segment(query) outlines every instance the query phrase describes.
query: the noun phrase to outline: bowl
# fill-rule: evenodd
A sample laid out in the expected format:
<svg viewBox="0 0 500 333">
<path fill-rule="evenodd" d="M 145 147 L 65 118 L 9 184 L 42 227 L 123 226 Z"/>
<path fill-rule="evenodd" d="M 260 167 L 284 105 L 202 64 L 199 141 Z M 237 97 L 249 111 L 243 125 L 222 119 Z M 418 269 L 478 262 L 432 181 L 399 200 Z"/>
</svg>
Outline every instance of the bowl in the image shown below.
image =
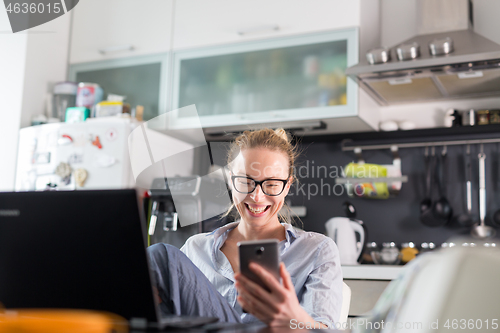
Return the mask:
<svg viewBox="0 0 500 333">
<path fill-rule="evenodd" d="M 380 265 L 398 265 L 401 261 L 402 254 L 398 251 L 383 251 L 386 249 L 384 249 L 380 251 L 371 251 L 370 254 L 372 258 L 374 263 Z"/>
</svg>

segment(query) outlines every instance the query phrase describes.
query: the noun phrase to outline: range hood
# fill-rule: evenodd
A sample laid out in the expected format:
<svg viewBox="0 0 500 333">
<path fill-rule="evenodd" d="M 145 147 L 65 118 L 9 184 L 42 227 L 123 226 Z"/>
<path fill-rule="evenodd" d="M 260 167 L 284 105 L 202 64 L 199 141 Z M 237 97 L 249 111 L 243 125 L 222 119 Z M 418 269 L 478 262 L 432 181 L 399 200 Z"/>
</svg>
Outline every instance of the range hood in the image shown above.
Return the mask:
<svg viewBox="0 0 500 333">
<path fill-rule="evenodd" d="M 500 96 L 500 45 L 468 29 L 415 36 L 391 48 L 391 60 L 380 64 L 369 64 L 366 59 L 346 70 L 346 74 L 355 79 L 363 89 L 367 91 L 380 105 L 389 105 L 459 98 L 469 98 L 495 96 Z M 445 55 L 435 56 L 431 55 L 428 46 L 432 40 L 441 40 L 447 37 L 452 38 L 454 45 L 454 51 Z M 396 53 L 397 46 L 403 44 L 410 44 L 415 42 L 420 46 L 420 56 L 415 59 L 403 61 L 398 60 Z"/>
</svg>

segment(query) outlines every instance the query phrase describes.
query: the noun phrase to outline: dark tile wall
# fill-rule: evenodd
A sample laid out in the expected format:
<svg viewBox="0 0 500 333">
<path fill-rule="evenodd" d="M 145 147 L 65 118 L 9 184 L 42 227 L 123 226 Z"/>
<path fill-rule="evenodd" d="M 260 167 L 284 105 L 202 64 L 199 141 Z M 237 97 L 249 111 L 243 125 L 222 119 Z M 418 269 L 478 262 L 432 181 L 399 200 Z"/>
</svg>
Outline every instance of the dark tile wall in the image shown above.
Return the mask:
<svg viewBox="0 0 500 333">
<path fill-rule="evenodd" d="M 325 233 L 325 223 L 330 217 L 345 216 L 341 204 L 347 200 L 356 206 L 358 219 L 363 220 L 368 231 L 368 241 L 382 242 L 393 241 L 397 243 L 412 241 L 416 243 L 429 242 L 440 244 L 453 236 L 470 233 L 468 229 L 450 225 L 432 228 L 424 225 L 419 221 L 420 201 L 425 197 L 425 173 L 424 148 L 415 148 L 399 149 L 402 162 L 402 173 L 408 176 L 408 182 L 404 183 L 398 196 L 384 200 L 357 198 L 349 198 L 341 185 L 335 185 L 335 178 L 339 173 L 340 168 L 357 159 L 354 153 L 341 151 L 340 142 L 317 142 L 299 144 L 302 153 L 298 161 L 299 185 L 294 185 L 289 194 L 292 204 L 307 207 L 307 216 L 301 218 L 305 230 Z M 452 205 L 455 215 L 466 211 L 465 194 L 465 179 L 464 162 L 465 146 L 451 146 L 447 148 L 448 154 L 448 166 L 444 176 L 446 187 L 446 196 Z M 486 154 L 487 218 L 486 223 L 492 225 L 491 217 L 496 210 L 500 209 L 500 144 L 485 144 L 484 150 Z M 472 165 L 473 213 L 479 215 L 478 200 L 478 161 L 479 145 L 471 145 Z M 392 156 L 389 150 L 372 150 L 362 152 L 366 163 L 392 164 Z M 213 163 L 225 166 L 225 155 L 228 143 L 212 142 L 211 147 Z M 441 147 L 437 147 L 436 153 L 441 153 Z M 325 177 L 325 167 L 328 173 Z M 438 197 L 436 192 L 434 199 Z"/>
</svg>

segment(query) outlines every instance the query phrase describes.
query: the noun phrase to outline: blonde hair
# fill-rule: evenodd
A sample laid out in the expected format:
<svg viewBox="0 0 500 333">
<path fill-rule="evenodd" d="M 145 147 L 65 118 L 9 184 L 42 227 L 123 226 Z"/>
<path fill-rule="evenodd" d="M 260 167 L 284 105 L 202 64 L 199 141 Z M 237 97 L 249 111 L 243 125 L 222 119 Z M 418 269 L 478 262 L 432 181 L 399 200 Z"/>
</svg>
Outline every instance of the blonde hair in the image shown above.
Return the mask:
<svg viewBox="0 0 500 333">
<path fill-rule="evenodd" d="M 293 181 L 297 182 L 295 175 L 295 162 L 299 154 L 297 146 L 291 143 L 291 140 L 287 132 L 281 128 L 274 130 L 266 128 L 266 129 L 251 131 L 245 131 L 232 142 L 228 151 L 227 161 L 227 165 L 230 165 L 232 161 L 236 158 L 240 151 L 245 149 L 262 148 L 269 149 L 269 150 L 283 153 L 288 157 L 289 165 L 289 176 L 293 177 Z M 286 203 L 283 204 L 284 214 L 279 210 L 278 215 L 279 219 L 284 222 L 290 224 L 295 224 L 292 215 L 293 213 Z M 239 218 L 239 212 L 235 209 L 235 204 L 233 203 L 223 215 L 224 218 L 229 215 L 233 215 L 237 218 Z"/>
</svg>

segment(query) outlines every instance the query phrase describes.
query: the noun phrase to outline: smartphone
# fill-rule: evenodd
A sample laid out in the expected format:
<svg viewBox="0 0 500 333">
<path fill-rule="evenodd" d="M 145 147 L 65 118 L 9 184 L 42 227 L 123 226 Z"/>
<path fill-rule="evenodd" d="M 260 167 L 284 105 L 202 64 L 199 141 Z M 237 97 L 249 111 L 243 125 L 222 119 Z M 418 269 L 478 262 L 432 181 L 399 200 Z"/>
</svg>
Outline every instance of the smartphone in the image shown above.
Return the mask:
<svg viewBox="0 0 500 333">
<path fill-rule="evenodd" d="M 278 240 L 274 239 L 264 239 L 266 240 L 244 241 L 238 242 L 240 268 L 240 272 L 247 278 L 263 287 L 266 290 L 270 291 L 265 284 L 261 281 L 259 277 L 250 270 L 249 265 L 252 261 L 260 265 L 268 271 L 280 282 L 279 266 L 280 258 L 279 260 Z"/>
</svg>

